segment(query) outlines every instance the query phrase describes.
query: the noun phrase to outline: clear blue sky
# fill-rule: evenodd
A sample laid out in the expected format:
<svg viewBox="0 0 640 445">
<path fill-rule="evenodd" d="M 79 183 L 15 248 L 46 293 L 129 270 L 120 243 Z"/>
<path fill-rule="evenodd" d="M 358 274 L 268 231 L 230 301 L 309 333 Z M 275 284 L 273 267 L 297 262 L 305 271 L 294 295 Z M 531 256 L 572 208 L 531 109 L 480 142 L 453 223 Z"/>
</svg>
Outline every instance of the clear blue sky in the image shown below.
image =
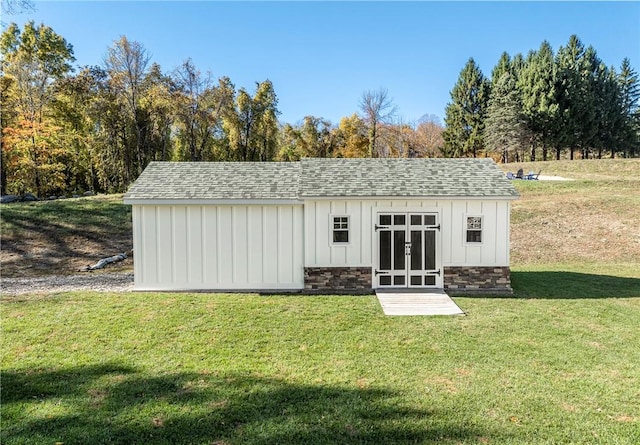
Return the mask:
<svg viewBox="0 0 640 445">
<path fill-rule="evenodd" d="M 359 99 L 364 91 L 386 87 L 404 121 L 413 121 L 428 113 L 443 118 L 450 91 L 466 61 L 473 56 L 487 77 L 504 50 L 512 55 L 538 48 L 542 40 L 548 40 L 555 51 L 567 42 L 571 34 L 577 34 L 585 45 L 592 45 L 606 64 L 619 67 L 623 57 L 629 57 L 635 70 L 640 72 L 640 2 L 274 2 L 155 2 L 96 1 L 50 2 L 35 1 L 37 11 L 24 15 L 3 17 L 3 22 L 23 23 L 29 20 L 46 23 L 73 45 L 78 66 L 101 64 L 106 49 L 122 35 L 142 43 L 166 73 L 190 57 L 202 72 L 210 71 L 215 77 L 229 76 L 236 86 L 253 91 L 256 81 L 271 79 L 278 95 L 281 122 L 295 123 L 307 115 L 321 116 L 337 123 L 341 117 L 357 113 Z"/>
</svg>

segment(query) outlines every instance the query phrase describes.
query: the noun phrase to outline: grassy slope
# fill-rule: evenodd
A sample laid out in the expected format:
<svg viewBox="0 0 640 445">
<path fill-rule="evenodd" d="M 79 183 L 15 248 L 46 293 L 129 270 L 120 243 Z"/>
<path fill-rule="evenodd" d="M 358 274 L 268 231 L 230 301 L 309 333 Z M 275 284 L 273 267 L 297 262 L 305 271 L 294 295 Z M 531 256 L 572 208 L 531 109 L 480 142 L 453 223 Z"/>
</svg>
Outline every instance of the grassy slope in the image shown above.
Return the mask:
<svg viewBox="0 0 640 445">
<path fill-rule="evenodd" d="M 96 263 L 99 259 L 132 249 L 131 207 L 122 203 L 122 195 L 109 195 L 83 198 L 3 205 L 0 209 L 2 228 L 2 249 L 0 256 L 3 277 L 37 276 L 51 274 L 69 274 L 77 272 L 80 267 Z M 129 260 L 109 270 L 124 269 L 131 269 L 133 263 Z"/>
<path fill-rule="evenodd" d="M 634 274 L 640 278 L 640 234 L 638 230 L 640 202 L 640 160 L 590 160 L 582 161 L 541 162 L 524 170 L 537 170 L 541 168 L 549 174 L 578 179 L 573 181 L 513 181 L 521 194 L 521 199 L 513 203 L 511 234 L 511 249 L 512 263 L 516 269 L 523 267 L 563 267 L 571 269 L 587 268 L 590 272 L 600 269 L 616 271 L 625 275 Z M 521 164 L 504 165 L 504 170 L 516 170 Z"/>
</svg>

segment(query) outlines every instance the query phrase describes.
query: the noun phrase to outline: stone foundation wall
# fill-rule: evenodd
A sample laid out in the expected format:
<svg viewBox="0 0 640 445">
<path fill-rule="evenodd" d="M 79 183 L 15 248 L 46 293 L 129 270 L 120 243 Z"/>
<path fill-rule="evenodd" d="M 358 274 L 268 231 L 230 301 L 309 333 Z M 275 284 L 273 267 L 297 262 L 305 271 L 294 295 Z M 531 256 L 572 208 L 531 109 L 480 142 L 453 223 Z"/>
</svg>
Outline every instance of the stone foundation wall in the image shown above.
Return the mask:
<svg viewBox="0 0 640 445">
<path fill-rule="evenodd" d="M 305 291 L 310 292 L 322 292 L 333 293 L 338 292 L 342 293 L 347 292 L 365 293 L 372 292 L 372 283 L 371 268 L 365 267 L 305 267 L 304 274 Z"/>
<path fill-rule="evenodd" d="M 455 295 L 485 294 L 486 295 L 510 295 L 514 292 L 511 287 L 510 274 L 510 267 L 444 267 L 444 286 L 447 293 Z"/>
</svg>

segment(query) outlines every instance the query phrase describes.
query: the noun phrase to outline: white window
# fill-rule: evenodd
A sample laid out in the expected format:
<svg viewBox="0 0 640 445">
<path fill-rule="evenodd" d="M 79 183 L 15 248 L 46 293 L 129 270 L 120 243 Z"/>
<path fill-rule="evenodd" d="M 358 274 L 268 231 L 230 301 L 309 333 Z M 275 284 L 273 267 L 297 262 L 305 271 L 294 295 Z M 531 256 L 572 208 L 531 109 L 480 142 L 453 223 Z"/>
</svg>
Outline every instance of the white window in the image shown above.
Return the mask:
<svg viewBox="0 0 640 445">
<path fill-rule="evenodd" d="M 332 228 L 331 230 L 332 234 L 331 239 L 333 244 L 349 244 L 349 227 L 350 223 L 349 220 L 349 216 L 332 216 L 331 219 Z"/>
<path fill-rule="evenodd" d="M 466 243 L 482 243 L 482 224 L 483 226 L 482 216 L 466 216 Z"/>
</svg>

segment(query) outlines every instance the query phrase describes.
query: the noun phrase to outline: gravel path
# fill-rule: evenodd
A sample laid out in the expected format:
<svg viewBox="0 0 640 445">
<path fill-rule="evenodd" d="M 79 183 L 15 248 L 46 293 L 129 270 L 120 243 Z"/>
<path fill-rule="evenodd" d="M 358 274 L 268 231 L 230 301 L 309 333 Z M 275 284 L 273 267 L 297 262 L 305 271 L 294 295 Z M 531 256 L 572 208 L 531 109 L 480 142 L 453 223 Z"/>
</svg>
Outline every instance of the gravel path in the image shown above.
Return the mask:
<svg viewBox="0 0 640 445">
<path fill-rule="evenodd" d="M 53 275 L 44 277 L 32 278 L 2 278 L 1 283 L 2 295 L 17 295 L 29 293 L 52 293 L 83 290 L 89 291 L 110 292 L 125 292 L 133 290 L 133 273 L 129 272 L 115 273 L 92 273 L 88 272 L 81 275 Z"/>
</svg>

